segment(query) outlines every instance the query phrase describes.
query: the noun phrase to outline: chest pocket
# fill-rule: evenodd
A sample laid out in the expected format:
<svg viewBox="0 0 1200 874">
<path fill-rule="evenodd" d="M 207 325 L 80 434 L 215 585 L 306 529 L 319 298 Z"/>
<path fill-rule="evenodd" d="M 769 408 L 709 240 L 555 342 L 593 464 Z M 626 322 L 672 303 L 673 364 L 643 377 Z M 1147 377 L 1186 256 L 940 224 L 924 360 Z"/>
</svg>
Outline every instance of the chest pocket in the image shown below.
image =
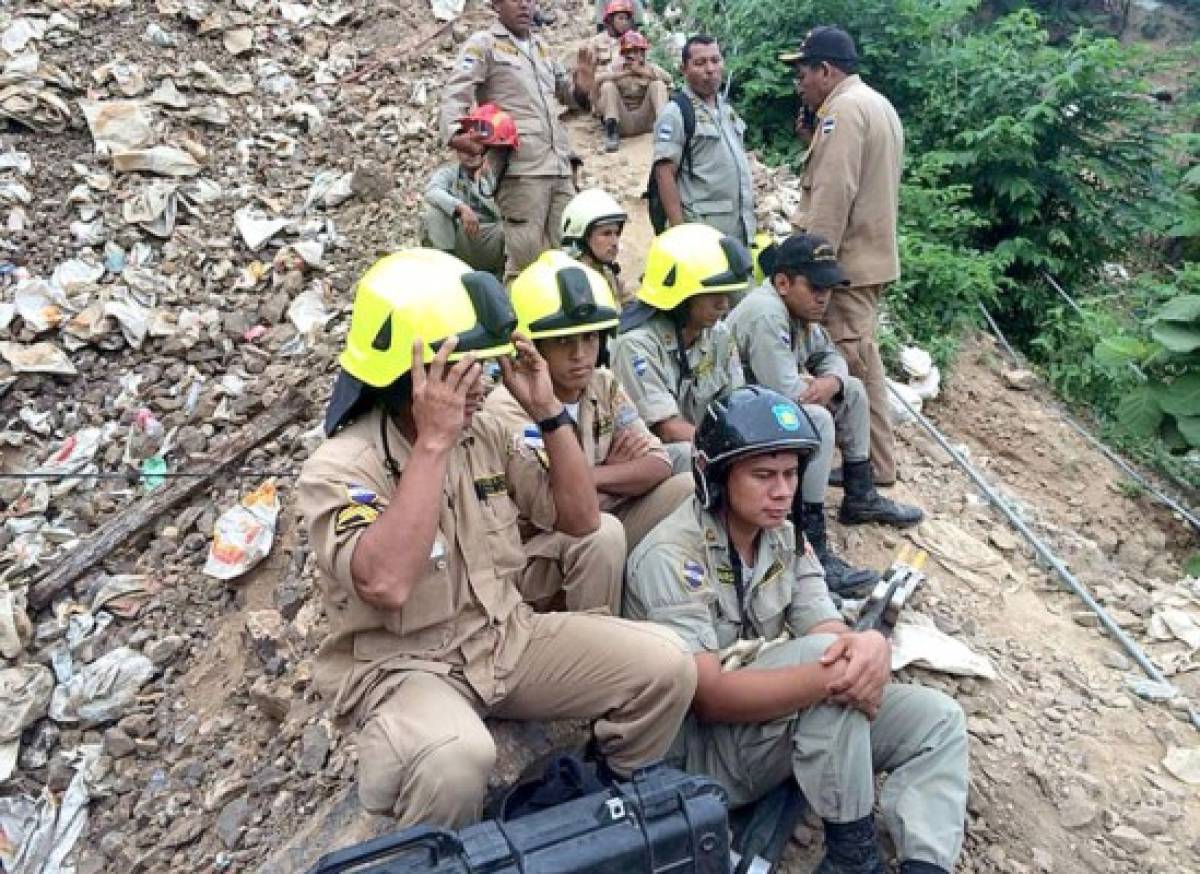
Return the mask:
<svg viewBox="0 0 1200 874">
<path fill-rule="evenodd" d="M 778 636 L 786 625 L 787 611 L 791 601 L 791 594 L 787 576 L 782 565 L 777 563 L 769 569 L 765 579 L 756 586 L 751 597 L 750 611 L 763 636 L 769 639 Z"/>
<path fill-rule="evenodd" d="M 518 527 L 518 509 L 507 493 L 493 494 L 479 500 L 485 537 L 497 575 L 501 577 L 513 573 L 521 572 L 526 562 Z"/>
</svg>

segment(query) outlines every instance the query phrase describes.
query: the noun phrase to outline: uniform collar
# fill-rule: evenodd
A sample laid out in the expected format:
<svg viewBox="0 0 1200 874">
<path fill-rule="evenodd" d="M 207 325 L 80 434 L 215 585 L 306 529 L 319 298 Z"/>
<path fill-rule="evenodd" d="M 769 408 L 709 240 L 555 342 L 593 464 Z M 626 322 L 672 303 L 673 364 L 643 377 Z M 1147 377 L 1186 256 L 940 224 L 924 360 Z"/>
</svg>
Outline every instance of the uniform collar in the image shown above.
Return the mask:
<svg viewBox="0 0 1200 874">
<path fill-rule="evenodd" d="M 519 38 L 504 26 L 497 17 L 490 29 L 490 33 L 495 36 L 509 40 L 515 45 Z M 522 41 L 535 45 L 539 43 L 539 39 L 534 32 L 530 30 L 528 37 Z"/>
<path fill-rule="evenodd" d="M 691 89 L 689 85 L 685 82 L 683 85 L 682 90 L 689 98 L 705 107 L 711 111 L 714 110 L 708 104 Z M 719 114 L 723 106 L 723 101 L 719 88 L 715 95 L 715 112 Z"/>
<path fill-rule="evenodd" d="M 833 100 L 840 96 L 853 87 L 861 83 L 861 77 L 857 74 L 851 74 L 841 81 L 830 93 L 822 104 L 818 111 L 818 115 L 823 115 Z"/>
</svg>

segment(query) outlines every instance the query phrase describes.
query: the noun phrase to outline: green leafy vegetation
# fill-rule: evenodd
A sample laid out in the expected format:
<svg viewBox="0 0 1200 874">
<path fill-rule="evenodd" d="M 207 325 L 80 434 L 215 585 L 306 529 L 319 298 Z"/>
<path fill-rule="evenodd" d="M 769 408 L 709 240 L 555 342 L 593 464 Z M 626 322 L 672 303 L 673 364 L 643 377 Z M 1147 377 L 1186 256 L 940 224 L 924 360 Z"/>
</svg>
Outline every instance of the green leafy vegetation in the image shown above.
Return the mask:
<svg viewBox="0 0 1200 874">
<path fill-rule="evenodd" d="M 856 37 L 864 79 L 890 98 L 905 122 L 907 161 L 901 201 L 902 278 L 888 294 L 888 324 L 896 339 L 921 343 L 945 365 L 965 330 L 983 325 L 980 303 L 988 308 L 1011 340 L 1035 361 L 1063 396 L 1095 416 L 1108 438 L 1200 486 L 1200 288 L 1200 177 L 1195 66 L 1196 46 L 1176 52 L 1122 43 L 1110 35 L 1126 28 L 1129 5 L 1068 0 L 1032 3 L 952 0 L 684 0 L 685 17 L 704 22 L 725 48 L 734 102 L 749 120 L 753 146 L 768 160 L 800 168 L 802 153 L 792 131 L 797 104 L 789 69 L 775 58 L 817 24 L 837 23 Z M 1047 275 L 1070 292 L 1071 304 L 1054 290 Z M 1172 101 L 1155 99 L 1165 82 Z"/>
</svg>

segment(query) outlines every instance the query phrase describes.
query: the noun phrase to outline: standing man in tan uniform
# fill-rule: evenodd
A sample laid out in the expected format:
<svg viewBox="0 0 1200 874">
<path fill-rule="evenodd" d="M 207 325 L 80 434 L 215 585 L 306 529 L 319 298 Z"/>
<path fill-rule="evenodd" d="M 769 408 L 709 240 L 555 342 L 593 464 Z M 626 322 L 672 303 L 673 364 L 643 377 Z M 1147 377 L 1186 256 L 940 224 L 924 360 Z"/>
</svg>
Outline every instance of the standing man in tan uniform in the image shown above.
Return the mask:
<svg viewBox="0 0 1200 874">
<path fill-rule="evenodd" d="M 754 802 L 787 780 L 794 780 L 811 807 L 824 821 L 825 855 L 815 874 L 884 874 L 873 813 L 876 771 L 888 772 L 878 803 L 897 850 L 900 874 L 944 874 L 952 870 L 963 843 L 968 784 L 968 744 L 964 713 L 951 698 L 932 688 L 891 682 L 890 645 L 878 631 L 855 632 L 845 625 L 829 597 L 819 565 L 809 552 L 796 550 L 795 534 L 787 520 L 803 459 L 819 442 L 800 409 L 786 397 L 757 385 L 738 389 L 709 405 L 696 436 L 696 495 L 654 529 L 630 557 L 624 614 L 675 629 L 694 653 L 698 680 L 692 711 L 668 756 L 668 763 L 717 778 L 728 789 L 732 808 Z"/>
<path fill-rule="evenodd" d="M 528 268 L 512 283 L 511 296 L 521 332 L 530 337 L 546 362 L 556 397 L 565 404 L 590 467 L 601 510 L 601 531 L 612 535 L 602 544 L 535 529 L 523 542 L 531 563 L 570 560 L 574 551 L 596 549 L 615 561 L 618 580 L 623 576 L 625 552 L 637 545 L 645 534 L 680 504 L 693 489 L 690 474 L 671 477 L 671 460 L 658 438 L 650 432 L 610 370 L 597 367 L 606 338 L 618 323 L 618 308 L 611 290 L 601 275 L 561 252 L 549 251 Z M 535 493 L 549 489 L 549 462 L 539 430 L 508 390 L 501 386 L 488 395 L 483 414 L 499 418 L 509 429 L 518 445 L 535 450 L 520 453 L 520 489 Z M 620 611 L 619 594 L 611 609 L 615 616 Z"/>
<path fill-rule="evenodd" d="M 618 151 L 621 137 L 637 136 L 651 131 L 658 116 L 668 101 L 671 77 L 665 70 L 647 60 L 650 43 L 643 35 L 635 31 L 629 31 L 622 36 L 619 42 L 620 57 L 608 69 L 597 74 L 597 113 L 604 123 L 605 151 L 612 152 Z"/>
<path fill-rule="evenodd" d="M 896 228 L 904 143 L 903 125 L 889 100 L 865 84 L 857 74 L 858 56 L 852 37 L 836 27 L 816 27 L 807 34 L 797 51 L 780 55 L 781 60 L 794 64 L 796 88 L 806 106 L 817 114 L 813 138 L 806 157 L 802 181 L 804 197 L 792 222 L 796 229 L 824 237 L 831 245 L 851 285 L 834 293 L 825 322 L 854 375 L 865 383 L 871 407 L 871 457 L 876 485 L 891 485 L 896 477 L 894 440 L 886 380 L 876 340 L 878 303 L 888 284 L 899 278 L 900 270 Z"/>
<path fill-rule="evenodd" d="M 350 329 L 326 419 L 327 440 L 303 466 L 297 499 L 319 567 L 330 632 L 317 653 L 313 679 L 336 719 L 357 729 L 360 800 L 369 811 L 396 816 L 400 825 L 460 826 L 477 817 L 497 751 L 483 719 L 595 719 L 595 737 L 609 767 L 622 775 L 662 757 L 677 729 L 694 687 L 694 666 L 675 635 L 653 626 L 593 614 L 533 613 L 518 586 L 526 562 L 515 523 L 521 512 L 547 529 L 580 536 L 596 531 L 600 516 L 594 490 L 575 488 L 590 473 L 564 405 L 555 397 L 543 358 L 515 329 L 516 318 L 500 282 L 439 251 L 410 249 L 379 261 L 357 284 Z M 484 401 L 480 360 L 498 357 L 506 388 L 540 429 L 550 467 L 550 488 L 524 495 L 513 482 L 515 450 L 509 433 L 476 412 Z"/>
<path fill-rule="evenodd" d="M 475 103 L 494 102 L 516 120 L 521 143 L 499 172 L 494 196 L 503 222 L 506 256 L 506 279 L 511 279 L 546 249 L 558 247 L 562 210 L 575 192 L 573 172 L 578 159 L 570 145 L 567 130 L 560 117 L 566 105 L 584 104 L 588 95 L 578 93 L 561 65 L 553 59 L 545 42 L 530 30 L 534 6 L 532 0 L 491 0 L 498 19 L 490 29 L 473 34 L 465 43 L 443 92 L 440 115 L 442 139 L 453 147 L 482 152 L 482 135 L 472 132 L 456 133 L 456 123 Z"/>
</svg>

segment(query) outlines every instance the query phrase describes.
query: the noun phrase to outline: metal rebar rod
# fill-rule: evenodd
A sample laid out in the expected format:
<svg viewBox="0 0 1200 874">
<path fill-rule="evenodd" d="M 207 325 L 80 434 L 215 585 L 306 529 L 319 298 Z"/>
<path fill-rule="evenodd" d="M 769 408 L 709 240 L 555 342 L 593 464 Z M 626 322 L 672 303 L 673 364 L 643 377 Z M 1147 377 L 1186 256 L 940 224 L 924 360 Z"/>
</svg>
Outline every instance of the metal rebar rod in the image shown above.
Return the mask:
<svg viewBox="0 0 1200 874">
<path fill-rule="evenodd" d="M 1037 554 L 1054 570 L 1069 589 L 1096 615 L 1103 626 L 1121 645 L 1152 680 L 1167 686 L 1172 686 L 1137 643 L 1130 638 L 1105 609 L 1026 523 L 958 450 L 954 448 L 935 425 L 889 385 L 889 390 L 967 475 L 991 502 L 1032 546 Z M 1188 715 L 1194 727 L 1200 732 L 1200 713 L 1188 703 Z"/>
<path fill-rule="evenodd" d="M 1088 431 L 1083 425 L 1059 405 L 1055 405 L 1058 413 L 1064 420 L 1070 426 L 1094 448 L 1099 451 L 1110 461 L 1170 509 L 1178 514 L 1196 530 L 1200 532 L 1200 519 L 1180 503 L 1155 487 L 1129 464 Z M 1025 366 L 1023 358 L 1010 344 L 994 319 L 983 303 L 979 302 L 979 307 L 990 327 L 991 331 L 1016 365 Z"/>
</svg>

